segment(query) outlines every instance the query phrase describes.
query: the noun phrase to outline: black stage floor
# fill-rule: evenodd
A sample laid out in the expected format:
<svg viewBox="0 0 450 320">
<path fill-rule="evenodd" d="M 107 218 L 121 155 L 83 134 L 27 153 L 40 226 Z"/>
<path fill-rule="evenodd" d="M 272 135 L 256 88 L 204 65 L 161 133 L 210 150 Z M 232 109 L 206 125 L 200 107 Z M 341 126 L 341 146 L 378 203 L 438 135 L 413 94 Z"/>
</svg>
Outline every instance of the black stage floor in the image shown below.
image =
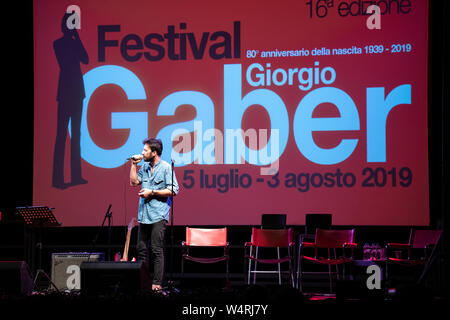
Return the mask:
<svg viewBox="0 0 450 320">
<path fill-rule="evenodd" d="M 268 285 L 234 285 L 227 288 L 207 287 L 180 287 L 176 284 L 171 288 L 167 287 L 160 292 L 147 292 L 133 293 L 110 290 L 90 295 L 82 291 L 65 291 L 60 292 L 45 290 L 26 296 L 4 294 L 0 296 L 0 310 L 5 311 L 11 310 L 16 314 L 33 314 L 37 317 L 52 318 L 63 318 L 69 316 L 86 316 L 90 318 L 94 316 L 128 316 L 145 315 L 152 320 L 164 315 L 164 319 L 284 319 L 298 319 L 316 314 L 320 318 L 327 315 L 341 315 L 346 314 L 352 318 L 363 316 L 380 316 L 384 318 L 390 315 L 413 315 L 417 312 L 426 312 L 437 315 L 439 310 L 448 310 L 450 299 L 446 297 L 431 296 L 423 287 L 413 286 L 398 287 L 396 293 L 367 297 L 346 297 L 342 292 L 337 294 L 303 294 L 290 286 Z"/>
</svg>

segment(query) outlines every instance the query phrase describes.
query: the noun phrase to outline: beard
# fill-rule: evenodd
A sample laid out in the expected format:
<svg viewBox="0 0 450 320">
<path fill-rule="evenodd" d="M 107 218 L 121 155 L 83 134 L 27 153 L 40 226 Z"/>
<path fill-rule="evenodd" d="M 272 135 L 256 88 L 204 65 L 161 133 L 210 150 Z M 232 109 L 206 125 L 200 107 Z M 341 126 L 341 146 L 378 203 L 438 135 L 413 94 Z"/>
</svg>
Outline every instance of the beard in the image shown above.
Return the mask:
<svg viewBox="0 0 450 320">
<path fill-rule="evenodd" d="M 143 158 L 145 162 L 153 162 L 155 158 L 154 156 L 149 156 L 151 157 L 145 157 Z"/>
</svg>

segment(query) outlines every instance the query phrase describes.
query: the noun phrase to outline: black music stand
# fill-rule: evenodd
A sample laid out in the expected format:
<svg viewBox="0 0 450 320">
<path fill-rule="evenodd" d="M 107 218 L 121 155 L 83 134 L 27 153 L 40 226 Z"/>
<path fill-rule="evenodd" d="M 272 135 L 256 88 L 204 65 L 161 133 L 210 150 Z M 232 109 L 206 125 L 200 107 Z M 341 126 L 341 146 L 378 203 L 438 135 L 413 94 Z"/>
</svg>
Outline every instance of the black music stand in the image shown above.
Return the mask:
<svg viewBox="0 0 450 320">
<path fill-rule="evenodd" d="M 36 246 L 38 248 L 39 252 L 38 268 L 34 280 L 34 287 L 36 287 L 36 283 L 38 279 L 39 275 L 43 275 L 58 292 L 60 291 L 48 275 L 42 268 L 42 227 L 58 226 L 62 225 L 57 221 L 50 208 L 46 206 L 32 206 L 30 207 L 17 207 L 16 209 L 18 214 L 24 219 L 25 225 L 31 228 L 39 228 L 39 238 L 36 245 L 33 240 L 33 250 Z M 34 260 L 33 263 L 34 266 Z"/>
</svg>

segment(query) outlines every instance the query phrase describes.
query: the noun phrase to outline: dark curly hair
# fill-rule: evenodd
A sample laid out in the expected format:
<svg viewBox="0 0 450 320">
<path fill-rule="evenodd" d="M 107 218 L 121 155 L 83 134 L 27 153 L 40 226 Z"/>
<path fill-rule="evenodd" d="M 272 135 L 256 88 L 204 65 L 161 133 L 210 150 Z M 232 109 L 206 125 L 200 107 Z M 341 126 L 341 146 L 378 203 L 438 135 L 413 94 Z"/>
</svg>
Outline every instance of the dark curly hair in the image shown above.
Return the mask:
<svg viewBox="0 0 450 320">
<path fill-rule="evenodd" d="M 150 148 L 152 151 L 156 151 L 159 157 L 160 156 L 161 156 L 163 148 L 162 142 L 160 139 L 152 138 L 148 138 L 143 141 L 144 146 L 146 143 Z"/>
</svg>

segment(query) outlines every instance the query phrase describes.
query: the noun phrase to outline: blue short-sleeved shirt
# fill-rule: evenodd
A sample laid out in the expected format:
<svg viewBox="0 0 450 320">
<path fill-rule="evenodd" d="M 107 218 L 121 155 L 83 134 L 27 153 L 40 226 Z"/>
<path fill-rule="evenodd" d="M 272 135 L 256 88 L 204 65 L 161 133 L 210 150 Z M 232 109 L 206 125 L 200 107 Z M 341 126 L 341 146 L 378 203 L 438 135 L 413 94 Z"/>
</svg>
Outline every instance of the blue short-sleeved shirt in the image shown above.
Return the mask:
<svg viewBox="0 0 450 320">
<path fill-rule="evenodd" d="M 170 164 L 163 160 L 159 160 L 157 164 L 154 167 L 153 174 L 151 171 L 151 167 L 149 162 L 145 162 L 138 171 L 137 177 L 142 188 L 146 188 L 152 190 L 160 190 L 167 189 L 171 190 L 172 186 L 172 169 Z M 152 224 L 164 220 L 168 221 L 171 207 L 171 197 L 166 197 L 151 196 L 147 199 L 141 198 L 139 199 L 138 222 L 145 224 Z M 174 172 L 173 192 L 177 195 L 179 188 L 176 177 Z"/>
</svg>

